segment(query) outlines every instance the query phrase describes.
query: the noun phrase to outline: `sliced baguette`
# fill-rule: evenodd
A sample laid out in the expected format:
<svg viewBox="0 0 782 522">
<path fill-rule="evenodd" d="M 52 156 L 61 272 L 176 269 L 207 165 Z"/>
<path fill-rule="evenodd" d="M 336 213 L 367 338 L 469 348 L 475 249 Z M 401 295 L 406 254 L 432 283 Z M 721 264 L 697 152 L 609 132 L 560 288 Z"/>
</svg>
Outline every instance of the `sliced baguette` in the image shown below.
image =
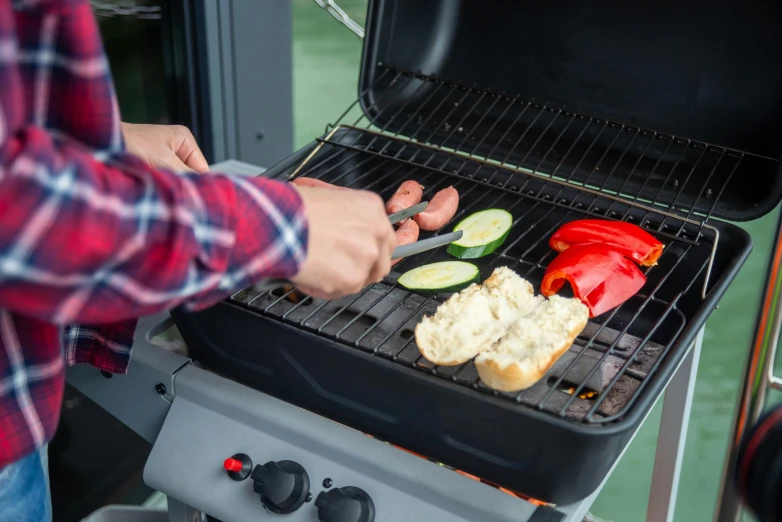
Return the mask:
<svg viewBox="0 0 782 522">
<path fill-rule="evenodd" d="M 432 363 L 443 366 L 451 366 L 465 363 L 483 351 L 488 350 L 505 335 L 509 328 L 523 316 L 530 312 L 543 299 L 534 295 L 534 289 L 531 284 L 506 267 L 498 267 L 482 285 L 473 284 L 451 297 L 437 309 L 434 315 L 425 317 L 416 325 L 415 336 L 417 345 L 422 355 Z"/>
<path fill-rule="evenodd" d="M 579 299 L 571 299 L 553 295 L 515 323 L 506 334 L 492 349 L 477 356 L 475 363 L 479 375 L 484 384 L 493 389 L 506 392 L 513 392 L 525 389 L 536 383 L 572 345 L 576 337 L 586 326 L 588 319 L 588 309 Z"/>
</svg>

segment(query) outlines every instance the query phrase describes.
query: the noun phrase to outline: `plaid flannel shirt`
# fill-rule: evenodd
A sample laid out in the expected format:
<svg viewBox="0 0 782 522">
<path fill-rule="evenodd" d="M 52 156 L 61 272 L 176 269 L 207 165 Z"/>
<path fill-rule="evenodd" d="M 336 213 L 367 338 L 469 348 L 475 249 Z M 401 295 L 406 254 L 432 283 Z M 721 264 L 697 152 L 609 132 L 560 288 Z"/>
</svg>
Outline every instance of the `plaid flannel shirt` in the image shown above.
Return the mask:
<svg viewBox="0 0 782 522">
<path fill-rule="evenodd" d="M 118 107 L 99 31 L 87 0 L 0 0 L 0 469 L 49 442 L 58 424 L 64 383 L 64 364 L 87 362 L 109 372 L 121 373 L 127 370 L 136 318 L 181 305 L 195 309 L 209 306 L 233 291 L 266 277 L 293 277 L 306 254 L 307 225 L 299 196 L 289 184 L 263 179 L 240 179 L 218 174 L 181 174 L 154 169 L 124 152 Z"/>
</svg>

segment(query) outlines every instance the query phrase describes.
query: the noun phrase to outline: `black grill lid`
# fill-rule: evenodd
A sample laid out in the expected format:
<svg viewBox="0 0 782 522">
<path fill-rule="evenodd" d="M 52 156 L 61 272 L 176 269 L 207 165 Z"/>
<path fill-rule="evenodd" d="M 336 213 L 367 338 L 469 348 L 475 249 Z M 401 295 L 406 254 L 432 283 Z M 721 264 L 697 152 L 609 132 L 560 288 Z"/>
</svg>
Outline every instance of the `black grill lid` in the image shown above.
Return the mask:
<svg viewBox="0 0 782 522">
<path fill-rule="evenodd" d="M 496 139 L 530 100 L 557 111 L 562 110 L 626 125 L 620 130 L 632 133 L 644 128 L 656 131 L 654 140 L 660 139 L 658 172 L 675 167 L 677 155 L 662 146 L 667 139 L 715 154 L 743 157 L 736 172 L 695 174 L 676 206 L 685 206 L 703 198 L 704 184 L 726 183 L 713 189 L 723 196 L 713 209 L 714 201 L 694 204 L 699 212 L 733 220 L 753 220 L 772 210 L 782 197 L 781 177 L 777 175 L 777 162 L 782 152 L 782 2 L 755 0 L 590 0 L 491 2 L 444 0 L 370 0 L 359 88 L 362 108 L 376 127 L 416 138 L 434 133 L 436 144 L 465 149 L 475 142 L 444 133 L 439 117 L 425 118 L 448 87 L 433 93 L 438 82 L 399 81 L 398 71 L 414 72 L 478 89 L 470 92 L 462 104 L 472 104 L 477 112 L 464 120 L 465 131 L 487 139 L 473 150 L 477 154 L 497 160 L 526 161 L 509 150 L 514 131 L 500 144 Z M 519 107 L 487 103 L 500 92 L 519 99 Z M 642 155 L 650 148 L 641 141 L 627 145 L 631 155 Z M 540 136 L 551 117 L 528 122 Z M 616 176 L 640 173 L 619 167 Z M 577 139 L 564 131 L 561 142 Z M 404 123 L 406 117 L 417 117 L 417 124 Z M 642 184 L 631 184 L 645 197 Z M 548 136 L 535 146 L 550 145 Z M 484 90 L 490 97 L 478 100 Z"/>
</svg>

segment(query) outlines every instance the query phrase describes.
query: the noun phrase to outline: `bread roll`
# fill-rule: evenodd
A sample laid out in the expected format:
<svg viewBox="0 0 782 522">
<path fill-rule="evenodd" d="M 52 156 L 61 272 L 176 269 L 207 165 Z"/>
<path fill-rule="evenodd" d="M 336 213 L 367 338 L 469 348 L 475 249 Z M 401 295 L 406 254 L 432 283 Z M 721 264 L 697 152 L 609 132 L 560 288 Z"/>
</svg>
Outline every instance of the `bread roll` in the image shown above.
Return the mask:
<svg viewBox="0 0 782 522">
<path fill-rule="evenodd" d="M 515 323 L 495 346 L 477 356 L 475 363 L 480 378 L 487 386 L 498 391 L 513 392 L 528 388 L 538 381 L 572 345 L 575 339 L 588 323 L 588 309 L 579 299 L 571 299 L 553 295 Z"/>
<path fill-rule="evenodd" d="M 446 302 L 439 306 L 434 316 L 425 316 L 415 329 L 416 343 L 423 356 L 432 363 L 444 366 L 450 366 L 462 364 L 489 349 L 502 338 L 511 326 L 538 305 L 544 298 L 534 296 L 534 290 L 531 284 L 506 267 L 498 267 L 482 285 L 473 284 L 460 292 L 451 296 Z"/>
</svg>

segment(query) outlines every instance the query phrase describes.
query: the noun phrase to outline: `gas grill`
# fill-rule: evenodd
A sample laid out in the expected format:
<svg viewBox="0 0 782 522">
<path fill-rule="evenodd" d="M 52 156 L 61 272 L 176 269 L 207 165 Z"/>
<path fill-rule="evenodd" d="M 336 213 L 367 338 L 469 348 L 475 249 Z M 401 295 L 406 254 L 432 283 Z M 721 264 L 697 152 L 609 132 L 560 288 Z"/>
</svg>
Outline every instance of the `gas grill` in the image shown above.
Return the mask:
<svg viewBox="0 0 782 522">
<path fill-rule="evenodd" d="M 511 44 L 501 22 L 476 6 L 460 5 L 454 18 L 444 21 L 447 9 L 430 11 L 415 2 L 371 2 L 357 101 L 317 141 L 269 171 L 279 180 L 307 176 L 345 187 L 371 190 L 388 199 L 404 179 L 415 179 L 425 187 L 425 199 L 451 184 L 460 192 L 460 210 L 442 232 L 473 211 L 496 207 L 509 211 L 515 220 L 507 241 L 495 254 L 476 260 L 484 280 L 496 266 L 508 266 L 539 288 L 546 265 L 554 256 L 547 239 L 565 222 L 587 217 L 629 221 L 646 228 L 666 244 L 658 265 L 644 270 L 648 281 L 635 297 L 591 322 L 568 353 L 534 387 L 517 394 L 496 393 L 481 384 L 472 362 L 458 367 L 435 367 L 420 356 L 412 330 L 424 315 L 432 314 L 446 296 L 428 298 L 403 290 L 395 279 L 407 269 L 448 258 L 444 248 L 405 259 L 386 280 L 350 297 L 331 302 L 296 297 L 292 292 L 244 290 L 220 305 L 195 315 L 173 315 L 194 355 L 213 370 L 285 400 L 504 487 L 550 503 L 574 502 L 595 490 L 673 372 L 751 249 L 751 239 L 739 227 L 711 218 L 746 219 L 767 208 L 768 193 L 755 190 L 745 180 L 773 181 L 778 162 L 767 156 L 769 140 L 753 141 L 752 130 L 738 134 L 734 124 L 709 125 L 711 99 L 689 108 L 691 118 L 667 119 L 682 103 L 655 91 L 632 107 L 611 107 L 610 114 L 626 110 L 624 121 L 592 114 L 598 101 L 629 100 L 643 90 L 638 86 L 604 84 L 599 91 L 582 91 L 554 53 L 581 37 L 588 55 L 596 27 L 573 28 L 564 14 L 550 34 L 539 31 Z M 500 53 L 485 53 L 488 48 L 505 49 L 501 58 L 565 69 L 548 82 L 536 67 L 497 68 Z M 439 55 L 423 26 L 453 30 L 447 54 Z M 541 102 L 517 93 L 535 87 L 556 92 L 565 82 L 571 86 L 558 101 Z M 549 8 L 523 4 L 510 17 L 550 19 Z M 598 45 L 616 35 L 610 16 Z M 569 40 L 557 50 L 553 44 L 567 27 Z M 603 12 L 619 7 L 602 3 L 589 8 Z M 568 109 L 571 98 L 583 109 Z M 678 94 L 674 80 L 668 94 Z M 694 138 L 714 138 L 718 145 Z M 660 56 L 662 62 L 680 57 Z"/>
<path fill-rule="evenodd" d="M 399 130 L 392 135 L 340 122 L 308 152 L 272 169 L 270 175 L 284 179 L 304 175 L 347 187 L 374 190 L 387 199 L 404 179 L 415 179 L 425 186 L 425 197 L 451 184 L 461 193 L 460 209 L 445 231 L 466 214 L 485 208 L 504 208 L 515 217 L 509 237 L 497 254 L 475 260 L 485 279 L 496 266 L 508 266 L 539 288 L 547 262 L 555 256 L 547 240 L 562 223 L 587 216 L 633 221 L 654 232 L 667 245 L 657 267 L 646 269 L 647 283 L 639 293 L 623 305 L 589 323 L 572 348 L 534 387 L 517 394 L 496 393 L 481 384 L 472 362 L 456 367 L 435 367 L 420 355 L 412 331 L 424 315 L 432 315 L 445 296 L 429 298 L 406 291 L 395 280 L 406 269 L 449 258 L 444 248 L 405 259 L 386 280 L 349 297 L 331 302 L 298 297 L 293 292 L 242 290 L 226 302 L 196 315 L 174 314 L 178 327 L 195 357 L 211 369 L 263 391 L 512 490 L 549 502 L 572 502 L 590 494 L 603 479 L 637 424 L 653 403 L 751 248 L 748 236 L 735 226 L 694 220 L 696 204 L 681 212 L 674 196 L 698 179 L 715 187 L 702 212 L 710 214 L 736 172 L 764 160 L 746 160 L 746 154 L 642 130 L 386 68 L 379 78 L 391 77 L 383 92 L 429 89 L 449 91 L 436 97 L 436 105 L 451 105 L 443 116 L 421 104 L 414 110 L 399 107 L 387 122 Z M 492 107 L 517 123 L 499 131 L 489 150 L 501 143 L 521 143 L 504 155 L 517 154 L 520 168 L 481 159 L 472 152 L 488 141 L 479 129 L 500 127 Z M 660 164 L 667 154 L 672 158 L 647 185 L 657 198 L 636 191 L 636 201 L 626 201 L 621 182 L 612 182 L 620 168 L 633 175 L 643 163 Z M 451 129 L 436 140 L 428 134 L 422 144 L 414 140 L 424 126 L 419 119 Z M 591 172 L 605 171 L 599 184 L 592 185 L 589 174 L 582 174 L 585 188 L 568 185 L 587 163 Z M 455 151 L 444 148 L 461 131 Z M 406 128 L 413 138 L 399 138 Z M 463 154 L 464 143 L 475 143 Z M 667 204 L 659 203 L 671 191 Z M 448 104 L 449 94 L 459 101 Z"/>
<path fill-rule="evenodd" d="M 316 140 L 263 174 L 284 181 L 304 175 L 341 186 L 375 191 L 387 200 L 403 180 L 415 179 L 425 187 L 424 200 L 448 185 L 460 191 L 458 214 L 442 230 L 421 237 L 449 232 L 460 218 L 484 208 L 503 208 L 513 215 L 513 226 L 505 243 L 494 254 L 475 260 L 483 280 L 498 266 L 508 266 L 539 289 L 546 266 L 554 257 L 547 240 L 563 223 L 588 217 L 627 221 L 647 229 L 666 245 L 657 266 L 643 268 L 648 280 L 640 292 L 620 306 L 590 321 L 573 346 L 537 384 L 519 393 L 498 393 L 481 384 L 472 361 L 457 367 L 436 367 L 421 357 L 412 331 L 423 316 L 432 314 L 449 295 L 424 296 L 403 289 L 396 279 L 408 269 L 449 258 L 443 248 L 406 258 L 384 280 L 342 300 L 324 301 L 281 289 L 244 289 L 212 308 L 193 314 L 171 313 L 195 360 L 211 372 L 525 497 L 559 505 L 577 502 L 597 491 L 683 360 L 694 373 L 690 348 L 752 248 L 748 234 L 730 222 L 754 219 L 773 209 L 782 195 L 778 167 L 782 97 L 782 9 L 759 1 L 618 2 L 515 3 L 499 9 L 475 2 L 417 2 L 413 0 L 370 0 L 357 100 Z M 748 81 L 750 71 L 762 79 Z"/>
</svg>

